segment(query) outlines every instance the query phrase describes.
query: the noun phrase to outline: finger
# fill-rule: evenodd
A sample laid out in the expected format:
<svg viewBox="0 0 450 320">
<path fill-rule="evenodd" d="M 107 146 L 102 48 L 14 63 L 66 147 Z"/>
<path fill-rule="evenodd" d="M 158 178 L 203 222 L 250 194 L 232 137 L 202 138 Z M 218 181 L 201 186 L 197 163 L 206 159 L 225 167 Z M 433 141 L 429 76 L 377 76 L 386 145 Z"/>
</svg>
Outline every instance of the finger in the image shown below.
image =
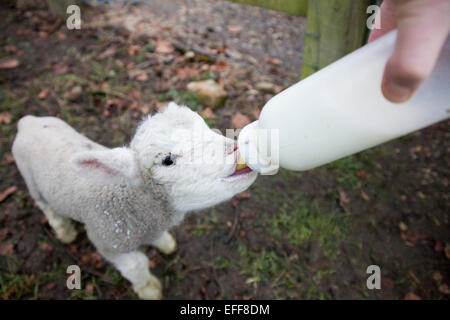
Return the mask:
<svg viewBox="0 0 450 320">
<path fill-rule="evenodd" d="M 373 29 L 370 33 L 368 41 L 369 42 L 373 41 L 397 27 L 396 19 L 396 15 L 395 8 L 391 0 L 385 0 L 381 5 L 378 13 L 377 13 L 380 17 L 380 29 Z"/>
<path fill-rule="evenodd" d="M 447 18 L 450 14 L 450 1 L 446 0 L 437 0 L 429 1 L 413 0 L 409 1 L 401 0 L 394 1 L 396 9 L 398 33 L 394 52 L 387 62 L 384 72 L 382 86 L 382 90 L 385 97 L 392 102 L 403 102 L 408 100 L 430 74 L 435 65 L 441 49 L 448 35 L 450 27 L 450 19 Z"/>
</svg>

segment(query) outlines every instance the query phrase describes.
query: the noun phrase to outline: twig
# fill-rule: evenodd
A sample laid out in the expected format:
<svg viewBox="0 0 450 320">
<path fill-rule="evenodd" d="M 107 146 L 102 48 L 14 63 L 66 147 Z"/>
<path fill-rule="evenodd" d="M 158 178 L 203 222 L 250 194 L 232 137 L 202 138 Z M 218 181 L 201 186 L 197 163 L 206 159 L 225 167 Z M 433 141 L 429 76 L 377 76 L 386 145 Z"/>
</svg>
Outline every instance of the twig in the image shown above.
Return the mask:
<svg viewBox="0 0 450 320">
<path fill-rule="evenodd" d="M 238 209 L 235 206 L 234 210 L 234 214 L 235 214 L 234 218 L 233 225 L 228 235 L 226 240 L 225 241 L 226 244 L 229 243 L 233 236 L 237 228 L 239 217 Z"/>
</svg>

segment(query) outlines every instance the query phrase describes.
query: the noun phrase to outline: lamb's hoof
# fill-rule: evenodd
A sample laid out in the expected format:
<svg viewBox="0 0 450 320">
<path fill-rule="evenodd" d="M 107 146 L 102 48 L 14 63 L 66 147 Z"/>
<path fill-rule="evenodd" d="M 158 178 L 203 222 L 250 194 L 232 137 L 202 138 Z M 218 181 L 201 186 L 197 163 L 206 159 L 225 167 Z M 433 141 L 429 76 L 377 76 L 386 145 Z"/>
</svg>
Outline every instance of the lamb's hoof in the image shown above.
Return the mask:
<svg viewBox="0 0 450 320">
<path fill-rule="evenodd" d="M 168 255 L 173 253 L 176 251 L 177 247 L 176 241 L 174 237 L 167 232 L 166 232 L 158 239 L 153 244 L 156 248 L 164 254 Z"/>
<path fill-rule="evenodd" d="M 166 238 L 165 240 L 166 240 L 164 244 L 160 249 L 161 252 L 167 255 L 174 253 L 177 249 L 177 244 L 175 238 L 171 235 L 169 233 L 169 237 Z"/>
<path fill-rule="evenodd" d="M 57 237 L 62 243 L 67 244 L 71 243 L 72 242 L 76 239 L 77 235 L 77 230 L 76 232 L 75 228 L 71 225 L 67 226 L 65 228 L 57 229 L 55 231 Z"/>
<path fill-rule="evenodd" d="M 162 287 L 160 282 L 157 278 L 152 276 L 143 286 L 133 286 L 134 291 L 135 291 L 139 298 L 139 299 L 146 300 L 161 300 L 162 298 Z"/>
</svg>

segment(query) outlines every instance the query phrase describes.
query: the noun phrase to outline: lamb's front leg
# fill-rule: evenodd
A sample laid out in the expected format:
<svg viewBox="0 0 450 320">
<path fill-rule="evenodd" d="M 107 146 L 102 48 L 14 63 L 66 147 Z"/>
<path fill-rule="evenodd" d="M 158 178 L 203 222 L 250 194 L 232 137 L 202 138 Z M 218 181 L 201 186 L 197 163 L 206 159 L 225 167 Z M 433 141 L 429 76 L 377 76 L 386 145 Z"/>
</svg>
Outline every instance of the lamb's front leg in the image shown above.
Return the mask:
<svg viewBox="0 0 450 320">
<path fill-rule="evenodd" d="M 162 298 L 162 287 L 160 281 L 149 272 L 149 260 L 142 252 L 134 251 L 133 252 L 117 254 L 101 252 L 106 259 L 115 265 L 116 268 L 120 271 L 123 276 L 133 284 L 133 289 L 139 297 L 140 299 L 151 300 L 158 300 Z"/>
<path fill-rule="evenodd" d="M 160 251 L 165 254 L 170 254 L 176 251 L 177 247 L 176 241 L 174 238 L 169 232 L 165 231 L 160 237 L 155 240 L 149 242 L 149 244 L 153 246 Z"/>
<path fill-rule="evenodd" d="M 66 244 L 71 243 L 77 237 L 77 232 L 70 220 L 70 219 L 61 216 L 55 213 L 51 207 L 47 204 L 41 201 L 36 201 L 37 205 L 43 212 L 47 218 L 50 225 L 54 231 L 58 239 L 62 242 Z"/>
</svg>

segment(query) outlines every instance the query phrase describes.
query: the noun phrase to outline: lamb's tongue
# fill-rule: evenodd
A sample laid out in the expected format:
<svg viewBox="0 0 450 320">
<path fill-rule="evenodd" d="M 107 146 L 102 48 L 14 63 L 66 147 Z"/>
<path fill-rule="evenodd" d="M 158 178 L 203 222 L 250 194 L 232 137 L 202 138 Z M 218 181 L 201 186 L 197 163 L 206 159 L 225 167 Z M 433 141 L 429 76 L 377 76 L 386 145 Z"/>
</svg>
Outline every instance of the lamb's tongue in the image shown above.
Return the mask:
<svg viewBox="0 0 450 320">
<path fill-rule="evenodd" d="M 237 162 L 235 170 L 238 171 L 246 168 L 247 166 L 247 165 L 244 161 L 244 160 L 239 152 L 238 153 L 237 158 Z"/>
</svg>

